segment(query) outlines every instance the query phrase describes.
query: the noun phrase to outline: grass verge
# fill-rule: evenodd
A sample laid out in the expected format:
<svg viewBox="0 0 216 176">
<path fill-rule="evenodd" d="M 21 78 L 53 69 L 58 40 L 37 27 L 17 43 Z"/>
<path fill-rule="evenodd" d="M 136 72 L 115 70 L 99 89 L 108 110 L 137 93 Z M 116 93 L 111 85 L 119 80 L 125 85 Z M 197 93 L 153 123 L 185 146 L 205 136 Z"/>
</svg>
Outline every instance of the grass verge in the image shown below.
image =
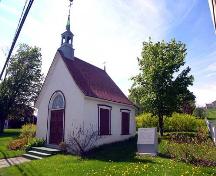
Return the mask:
<svg viewBox="0 0 216 176">
<path fill-rule="evenodd" d="M 12 175 L 21 176 L 68 176 L 72 175 L 79 176 L 122 176 L 142 176 L 146 175 L 151 176 L 177 176 L 181 175 L 188 176 L 194 175 L 195 176 L 201 175 L 205 176 L 210 175 L 216 175 L 216 168 L 212 167 L 200 167 L 185 163 L 176 161 L 168 158 L 157 156 L 159 157 L 150 157 L 136 156 L 136 139 L 134 138 L 127 141 L 117 143 L 101 147 L 92 151 L 86 158 L 82 158 L 74 156 L 68 155 L 58 155 L 41 160 L 38 160 L 7 168 L 0 169 L 0 176 L 8 176 Z"/>
<path fill-rule="evenodd" d="M 206 110 L 207 114 L 207 118 L 210 120 L 216 120 L 216 108 L 212 108 L 214 109 L 208 109 Z"/>
<path fill-rule="evenodd" d="M 0 134 L 0 159 L 13 157 L 22 155 L 25 152 L 21 150 L 15 151 L 9 150 L 7 147 L 10 141 L 18 137 L 20 133 L 20 130 L 18 129 L 6 129 L 3 134 Z"/>
</svg>

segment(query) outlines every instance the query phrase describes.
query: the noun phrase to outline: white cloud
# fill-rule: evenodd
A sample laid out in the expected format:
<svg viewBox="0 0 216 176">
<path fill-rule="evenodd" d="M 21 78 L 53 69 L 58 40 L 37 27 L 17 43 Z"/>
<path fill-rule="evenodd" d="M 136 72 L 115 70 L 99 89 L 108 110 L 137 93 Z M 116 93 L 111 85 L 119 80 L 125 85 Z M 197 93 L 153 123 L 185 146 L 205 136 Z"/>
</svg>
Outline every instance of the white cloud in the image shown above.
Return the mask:
<svg viewBox="0 0 216 176">
<path fill-rule="evenodd" d="M 128 81 L 132 74 L 136 73 L 137 64 L 136 57 L 140 55 L 142 41 L 152 35 L 155 40 L 165 38 L 165 31 L 158 28 L 161 26 L 166 25 L 166 18 L 160 14 L 166 12 L 156 7 L 152 1 L 147 1 L 147 3 L 142 3 L 142 1 L 138 1 L 138 4 L 134 3 L 125 3 L 125 1 L 100 1 L 96 0 L 88 1 L 81 0 L 74 3 L 72 10 L 72 17 L 71 15 L 72 30 L 75 36 L 74 39 L 75 55 L 100 67 L 104 61 L 107 61 L 107 71 L 126 93 L 128 88 L 129 88 Z M 56 50 L 59 46 L 60 42 L 60 34 L 64 31 L 66 22 L 67 12 L 67 3 L 55 1 L 49 5 L 49 12 L 45 9 L 40 13 L 45 13 L 42 18 L 36 19 L 33 15 L 37 12 L 37 8 L 41 2 L 35 2 L 35 6 L 27 19 L 20 37 L 22 37 L 22 42 L 27 42 L 41 47 L 43 56 L 43 70 L 46 74 Z M 125 85 L 121 86 L 121 81 Z"/>
<path fill-rule="evenodd" d="M 213 72 L 208 74 L 205 76 L 208 78 L 216 75 L 216 72 Z"/>
<path fill-rule="evenodd" d="M 215 60 L 216 56 L 216 52 L 215 50 L 216 46 L 215 46 L 210 50 L 214 50 L 211 52 L 206 52 L 201 55 L 197 57 L 196 56 L 196 61 L 192 63 L 191 61 L 190 64 L 192 67 L 192 71 L 195 76 L 196 81 L 198 81 L 202 79 L 207 79 L 205 78 L 213 76 L 216 71 L 216 64 Z"/>
<path fill-rule="evenodd" d="M 5 24 L 10 27 L 14 28 L 17 26 L 15 24 L 4 17 L 0 16 L 0 22 L 1 24 Z"/>
<path fill-rule="evenodd" d="M 216 62 L 213 63 L 208 65 L 207 68 L 208 71 L 215 72 L 216 70 Z"/>
<path fill-rule="evenodd" d="M 209 84 L 204 85 L 199 87 L 193 87 L 189 89 L 196 95 L 196 104 L 199 106 L 205 106 L 206 103 L 210 103 L 216 100 L 216 83 L 215 85 Z"/>
<path fill-rule="evenodd" d="M 20 15 L 20 13 L 17 7 L 18 6 L 11 7 L 13 6 L 9 6 L 8 3 L 7 5 L 5 1 L 2 1 L 0 4 L 0 9 L 5 11 L 11 14 L 16 15 Z M 12 4 L 12 1 L 11 2 Z"/>
<path fill-rule="evenodd" d="M 137 73 L 138 70 L 136 58 L 140 56 L 143 41 L 148 39 L 150 35 L 154 41 L 158 40 L 165 39 L 170 29 L 174 26 L 178 26 L 182 21 L 190 12 L 196 0 L 191 1 L 155 0 L 137 0 L 133 1 L 117 0 L 94 0 L 88 1 L 84 0 L 74 1 L 72 8 L 71 21 L 71 27 L 74 34 L 74 41 L 75 55 L 80 58 L 97 66 L 103 67 L 103 62 L 106 61 L 107 71 L 109 74 L 125 93 L 127 94 L 131 84 L 129 78 Z M 20 43 L 24 42 L 41 47 L 43 56 L 43 72 L 46 74 L 54 56 L 56 51 L 60 44 L 60 35 L 65 29 L 66 22 L 68 11 L 68 1 L 54 1 L 44 0 L 42 1 L 35 1 L 25 23 L 18 42 Z M 13 16 L 18 10 L 21 14 L 21 9 L 17 10 L 16 6 L 12 2 L 4 4 L 4 9 Z M 15 22 L 1 20 L 5 27 L 9 29 Z M 0 28 L 0 44 L 4 34 Z M 18 22 L 17 17 L 13 19 Z M 24 2 L 20 3 L 24 5 Z"/>
<path fill-rule="evenodd" d="M 206 75 L 207 79 L 208 78 L 212 77 L 216 75 L 216 62 L 213 63 L 208 65 L 206 69 L 205 70 L 207 74 Z"/>
</svg>

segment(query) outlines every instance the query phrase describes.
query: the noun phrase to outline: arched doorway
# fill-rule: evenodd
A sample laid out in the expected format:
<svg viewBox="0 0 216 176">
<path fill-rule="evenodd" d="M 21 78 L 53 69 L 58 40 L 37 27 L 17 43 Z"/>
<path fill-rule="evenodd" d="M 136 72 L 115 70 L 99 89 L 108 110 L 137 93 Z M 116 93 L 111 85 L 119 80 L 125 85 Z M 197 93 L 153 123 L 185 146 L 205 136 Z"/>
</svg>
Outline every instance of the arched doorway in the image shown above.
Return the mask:
<svg viewBox="0 0 216 176">
<path fill-rule="evenodd" d="M 50 115 L 49 126 L 49 144 L 57 145 L 63 141 L 64 137 L 64 120 L 65 104 L 65 100 L 64 96 L 62 92 L 58 91 L 59 92 L 56 92 L 52 95 L 51 100 L 49 106 Z"/>
</svg>

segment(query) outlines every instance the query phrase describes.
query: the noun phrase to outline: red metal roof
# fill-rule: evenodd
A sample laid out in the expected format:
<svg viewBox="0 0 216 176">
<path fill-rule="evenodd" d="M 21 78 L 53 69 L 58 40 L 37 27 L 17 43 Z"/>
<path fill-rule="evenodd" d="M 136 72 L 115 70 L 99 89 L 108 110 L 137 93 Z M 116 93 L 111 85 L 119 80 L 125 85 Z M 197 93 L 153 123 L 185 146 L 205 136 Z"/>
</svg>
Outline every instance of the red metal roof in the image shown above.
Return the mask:
<svg viewBox="0 0 216 176">
<path fill-rule="evenodd" d="M 101 69 L 84 61 L 80 59 L 75 57 L 74 60 L 65 58 L 63 54 L 62 54 L 60 50 L 59 52 L 61 55 L 63 60 L 67 67 L 71 75 L 78 86 L 83 93 L 87 96 L 101 99 L 110 101 L 129 105 L 133 105 L 120 89 L 104 70 Z"/>
</svg>

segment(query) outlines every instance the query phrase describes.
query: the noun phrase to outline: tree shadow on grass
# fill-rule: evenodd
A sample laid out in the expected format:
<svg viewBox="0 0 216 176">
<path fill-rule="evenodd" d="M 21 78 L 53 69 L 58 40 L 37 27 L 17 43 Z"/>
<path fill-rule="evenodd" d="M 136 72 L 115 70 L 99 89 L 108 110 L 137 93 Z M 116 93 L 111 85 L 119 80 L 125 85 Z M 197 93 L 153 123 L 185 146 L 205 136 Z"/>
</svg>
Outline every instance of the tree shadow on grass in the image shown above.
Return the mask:
<svg viewBox="0 0 216 176">
<path fill-rule="evenodd" d="M 0 154 L 4 157 L 2 159 L 6 159 L 5 160 L 8 164 L 10 167 L 12 165 L 10 161 L 9 160 L 7 155 L 4 151 L 0 150 Z M 1 160 L 1 159 L 0 159 L 0 160 Z"/>
<path fill-rule="evenodd" d="M 19 165 L 14 165 L 14 168 L 15 166 L 20 173 L 20 175 L 25 176 L 42 176 L 40 172 L 36 169 L 33 167 L 31 163 L 27 163 L 24 165 L 20 164 L 22 165 L 17 164 Z"/>
<path fill-rule="evenodd" d="M 7 137 L 12 137 L 13 139 L 18 137 L 20 133 L 18 130 L 6 130 L 8 131 L 4 131 L 3 133 L 0 133 L 0 138 Z"/>
<path fill-rule="evenodd" d="M 109 162 L 111 161 L 114 162 L 120 162 L 143 163 L 155 163 L 151 157 L 141 157 L 136 155 L 137 150 L 137 146 L 136 141 L 137 141 L 137 137 L 133 137 L 125 141 L 111 144 L 104 145 L 88 152 L 85 158 L 93 160 L 97 160 Z"/>
<path fill-rule="evenodd" d="M 19 150 L 12 150 L 6 149 L 8 150 L 3 149 L 2 151 L 0 148 L 0 161 L 2 159 L 6 159 L 14 157 L 18 157 L 18 156 L 22 155 L 23 151 L 22 153 L 22 150 L 17 151 Z"/>
<path fill-rule="evenodd" d="M 39 171 L 35 169 L 30 162 L 31 162 L 31 160 L 28 164 L 27 162 L 27 165 L 22 165 L 22 163 L 18 164 L 13 163 L 13 161 L 9 160 L 9 159 L 5 153 L 1 151 L 0 152 L 4 157 L 5 161 L 7 162 L 9 166 L 8 167 L 14 166 L 12 167 L 14 167 L 19 171 L 20 175 L 25 176 L 42 176 L 41 173 L 37 172 Z M 25 161 L 24 164 L 26 164 Z"/>
<path fill-rule="evenodd" d="M 171 159 L 170 155 L 163 153 L 158 153 L 158 156 L 162 158 Z"/>
<path fill-rule="evenodd" d="M 35 168 L 34 170 L 34 167 L 29 163 L 28 162 L 28 167 L 24 167 L 23 168 L 22 163 L 18 164 L 13 163 L 4 151 L 0 150 L 0 154 L 4 157 L 1 159 L 5 159 L 5 160 L 9 166 L 7 167 L 9 167 L 13 166 L 17 168 L 17 169 L 20 173 L 23 176 L 43 176 L 39 173 L 38 172 Z"/>
</svg>

